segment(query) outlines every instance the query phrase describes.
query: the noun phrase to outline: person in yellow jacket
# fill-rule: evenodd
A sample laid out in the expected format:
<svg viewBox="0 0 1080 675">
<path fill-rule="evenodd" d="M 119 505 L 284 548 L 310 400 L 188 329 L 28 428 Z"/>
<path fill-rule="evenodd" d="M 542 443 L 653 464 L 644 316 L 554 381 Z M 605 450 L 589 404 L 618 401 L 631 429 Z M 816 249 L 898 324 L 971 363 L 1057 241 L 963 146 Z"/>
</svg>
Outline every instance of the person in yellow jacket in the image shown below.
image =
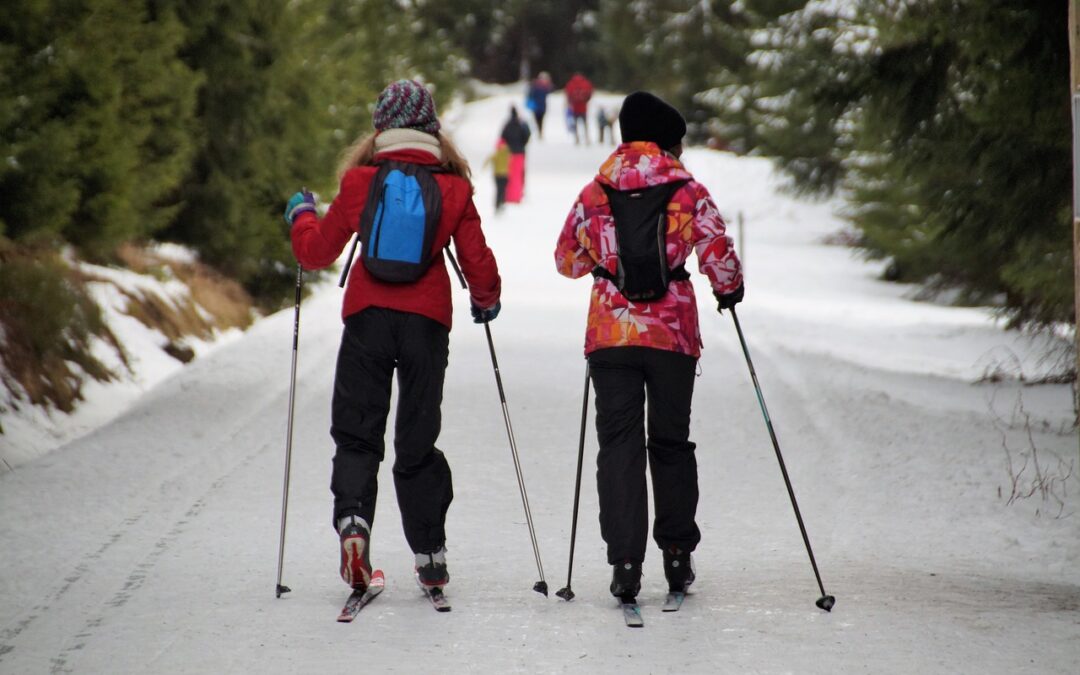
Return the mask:
<svg viewBox="0 0 1080 675">
<path fill-rule="evenodd" d="M 506 200 L 506 192 L 509 175 L 510 151 L 506 141 L 501 138 L 497 142 L 494 152 L 485 161 L 484 167 L 491 165 L 493 169 L 496 191 L 495 208 L 497 212 L 501 210 Z"/>
</svg>

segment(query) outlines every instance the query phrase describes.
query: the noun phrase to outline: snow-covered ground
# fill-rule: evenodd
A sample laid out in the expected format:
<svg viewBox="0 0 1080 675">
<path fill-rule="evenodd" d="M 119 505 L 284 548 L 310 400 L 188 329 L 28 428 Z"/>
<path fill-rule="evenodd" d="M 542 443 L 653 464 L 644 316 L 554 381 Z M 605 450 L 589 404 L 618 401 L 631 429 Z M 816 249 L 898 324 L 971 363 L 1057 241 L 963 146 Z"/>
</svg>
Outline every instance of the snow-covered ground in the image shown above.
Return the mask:
<svg viewBox="0 0 1080 675">
<path fill-rule="evenodd" d="M 415 587 L 386 462 L 372 558 L 387 574 L 387 590 L 349 626 L 333 621 L 348 592 L 337 577 L 336 538 L 329 524 L 329 398 L 340 327 L 340 290 L 328 280 L 303 305 L 284 581 L 293 593 L 274 598 L 293 313 L 279 312 L 165 380 L 112 422 L 0 478 L 0 672 L 451 672 L 1074 673 L 1080 658 L 1080 524 L 1075 476 L 1050 484 L 1066 505 L 1036 496 L 1007 505 L 1015 476 L 1028 455 L 1017 489 L 1031 485 L 1033 446 L 1048 479 L 1078 463 L 1068 386 L 1022 387 L 1014 381 L 974 384 L 986 372 L 1040 376 L 1042 346 L 998 328 L 988 312 L 913 302 L 908 288 L 876 282 L 878 267 L 821 240 L 841 227 L 831 204 L 805 204 L 780 194 L 768 162 L 693 149 L 684 157 L 733 225 L 744 215 L 747 297 L 739 312 L 827 591 L 838 599 L 829 615 L 813 606 L 819 595 L 730 318 L 718 316 L 704 282 L 698 284 L 705 347 L 696 388 L 693 430 L 700 464 L 702 543 L 695 555 L 698 580 L 681 613 L 664 614 L 659 551 L 649 552 L 643 583 L 644 630 L 626 629 L 606 588 L 609 579 L 596 519 L 592 433 L 588 441 L 571 603 L 533 593 L 536 571 L 483 330 L 471 324 L 463 291 L 457 297 L 440 444 L 454 468 L 456 498 L 448 522 L 451 614 L 435 614 Z M 582 348 L 589 281 L 563 279 L 553 270 L 553 244 L 568 207 L 610 148 L 574 147 L 561 124 L 562 101 L 554 96 L 546 137 L 530 146 L 527 200 L 494 216 L 492 179 L 481 167 L 516 92 L 477 101 L 448 117 L 476 172 L 477 201 L 504 277 L 503 311 L 492 328 L 549 587 L 565 586 L 584 367 Z"/>
<path fill-rule="evenodd" d="M 191 301 L 191 292 L 183 282 L 175 278 L 168 267 L 162 266 L 157 276 L 77 261 L 71 261 L 82 273 L 98 281 L 87 282 L 87 290 L 101 309 L 103 318 L 124 350 L 127 360 L 126 365 L 113 345 L 104 339 L 91 338 L 92 355 L 115 375 L 115 379 L 102 383 L 85 374 L 81 388 L 82 399 L 72 413 L 27 404 L 12 397 L 8 391 L 0 389 L 0 420 L 4 433 L 0 435 L 0 474 L 13 470 L 104 425 L 126 410 L 145 393 L 180 370 L 185 365 L 162 349 L 171 341 L 162 332 L 146 325 L 128 313 L 129 298 L 120 291 L 143 296 L 151 295 L 180 307 Z M 182 342 L 196 357 L 203 356 L 239 337 L 242 333 L 238 328 L 215 332 L 210 341 L 188 335 Z M 196 258 L 190 250 L 171 244 L 159 244 L 152 249 L 155 256 L 183 263 L 191 262 Z"/>
</svg>

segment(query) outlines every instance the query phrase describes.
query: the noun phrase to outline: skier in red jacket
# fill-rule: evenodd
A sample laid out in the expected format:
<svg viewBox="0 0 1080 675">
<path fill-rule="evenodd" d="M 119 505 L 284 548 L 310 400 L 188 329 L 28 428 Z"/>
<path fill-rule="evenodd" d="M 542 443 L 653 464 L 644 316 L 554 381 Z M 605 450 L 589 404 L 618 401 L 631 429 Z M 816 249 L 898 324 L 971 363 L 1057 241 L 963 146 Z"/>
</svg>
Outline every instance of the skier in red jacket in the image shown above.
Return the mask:
<svg viewBox="0 0 1080 675">
<path fill-rule="evenodd" d="M 321 219 L 310 192 L 296 193 L 286 209 L 294 255 L 305 269 L 323 269 L 334 262 L 357 230 L 380 162 L 395 161 L 430 168 L 441 198 L 441 209 L 430 251 L 430 265 L 414 283 L 391 283 L 378 278 L 359 262 L 351 266 L 343 303 L 344 329 L 335 373 L 331 433 L 336 446 L 331 483 L 334 500 L 333 522 L 341 541 L 341 577 L 355 589 L 365 589 L 371 579 L 370 534 L 374 521 L 378 469 L 384 455 L 384 436 L 395 369 L 399 388 L 394 445 L 394 481 L 407 541 L 413 551 L 419 580 L 429 588 L 441 587 L 449 581 L 445 556 L 445 516 L 453 496 L 450 468 L 444 455 L 435 445 L 441 428 L 441 407 L 452 313 L 451 286 L 442 251 L 453 240 L 460 266 L 468 282 L 475 322 L 492 321 L 499 313 L 501 284 L 494 255 L 487 245 L 473 200 L 468 163 L 442 132 L 431 96 L 421 84 L 406 79 L 390 84 L 377 99 L 373 119 L 375 132 L 355 142 L 340 170 L 340 191 Z M 385 230 L 395 224 L 381 223 Z"/>
<path fill-rule="evenodd" d="M 571 112 L 575 145 L 580 142 L 578 131 L 578 127 L 582 127 L 582 135 L 587 146 L 589 143 L 587 119 L 588 105 L 593 93 L 593 85 L 586 77 L 579 73 L 575 73 L 567 83 L 564 89 L 568 108 Z"/>
</svg>

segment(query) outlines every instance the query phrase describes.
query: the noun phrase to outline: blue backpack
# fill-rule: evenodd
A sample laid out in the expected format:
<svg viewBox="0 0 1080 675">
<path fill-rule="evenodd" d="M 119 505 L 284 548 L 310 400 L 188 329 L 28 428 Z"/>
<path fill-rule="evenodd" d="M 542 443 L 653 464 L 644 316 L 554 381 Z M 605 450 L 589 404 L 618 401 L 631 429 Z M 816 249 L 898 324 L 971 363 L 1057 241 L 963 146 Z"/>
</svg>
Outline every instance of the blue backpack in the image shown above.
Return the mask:
<svg viewBox="0 0 1080 675">
<path fill-rule="evenodd" d="M 437 168 L 390 160 L 381 163 L 371 186 L 367 202 L 360 218 L 359 239 L 362 244 L 361 258 L 367 271 L 380 280 L 395 283 L 411 283 L 421 278 L 431 264 L 433 242 L 441 215 L 442 195 L 432 174 Z"/>
</svg>

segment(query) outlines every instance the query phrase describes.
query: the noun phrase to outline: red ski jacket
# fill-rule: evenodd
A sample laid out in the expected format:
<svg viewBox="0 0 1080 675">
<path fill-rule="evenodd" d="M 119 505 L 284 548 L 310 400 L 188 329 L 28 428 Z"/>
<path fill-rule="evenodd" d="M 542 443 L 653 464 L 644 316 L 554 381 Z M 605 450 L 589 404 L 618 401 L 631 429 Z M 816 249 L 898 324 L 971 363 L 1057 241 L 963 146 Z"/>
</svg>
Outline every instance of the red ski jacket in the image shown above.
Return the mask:
<svg viewBox="0 0 1080 675">
<path fill-rule="evenodd" d="M 567 100 L 573 113 L 580 116 L 586 114 L 588 103 L 593 93 L 593 87 L 591 82 L 586 78 L 579 74 L 575 74 L 567 83 L 564 89 Z"/>
<path fill-rule="evenodd" d="M 467 179 L 448 173 L 435 173 L 434 177 L 442 193 L 442 211 L 433 245 L 432 265 L 418 281 L 406 284 L 385 282 L 370 276 L 358 256 L 351 267 L 343 301 L 342 318 L 373 306 L 420 314 L 435 320 L 450 328 L 452 324 L 451 284 L 442 249 L 453 239 L 457 259 L 465 276 L 473 304 L 483 308 L 493 307 L 500 299 L 501 281 L 494 256 L 486 243 L 479 216 L 472 199 L 472 187 Z M 292 247 L 297 260 L 306 269 L 316 270 L 327 267 L 336 261 L 359 227 L 360 216 L 368 197 L 370 184 L 378 170 L 374 165 L 351 168 L 342 178 L 339 192 L 323 219 L 310 212 L 300 213 L 291 230 Z M 390 159 L 424 165 L 438 165 L 438 159 L 423 150 L 408 149 L 377 154 L 376 159 Z"/>
</svg>

